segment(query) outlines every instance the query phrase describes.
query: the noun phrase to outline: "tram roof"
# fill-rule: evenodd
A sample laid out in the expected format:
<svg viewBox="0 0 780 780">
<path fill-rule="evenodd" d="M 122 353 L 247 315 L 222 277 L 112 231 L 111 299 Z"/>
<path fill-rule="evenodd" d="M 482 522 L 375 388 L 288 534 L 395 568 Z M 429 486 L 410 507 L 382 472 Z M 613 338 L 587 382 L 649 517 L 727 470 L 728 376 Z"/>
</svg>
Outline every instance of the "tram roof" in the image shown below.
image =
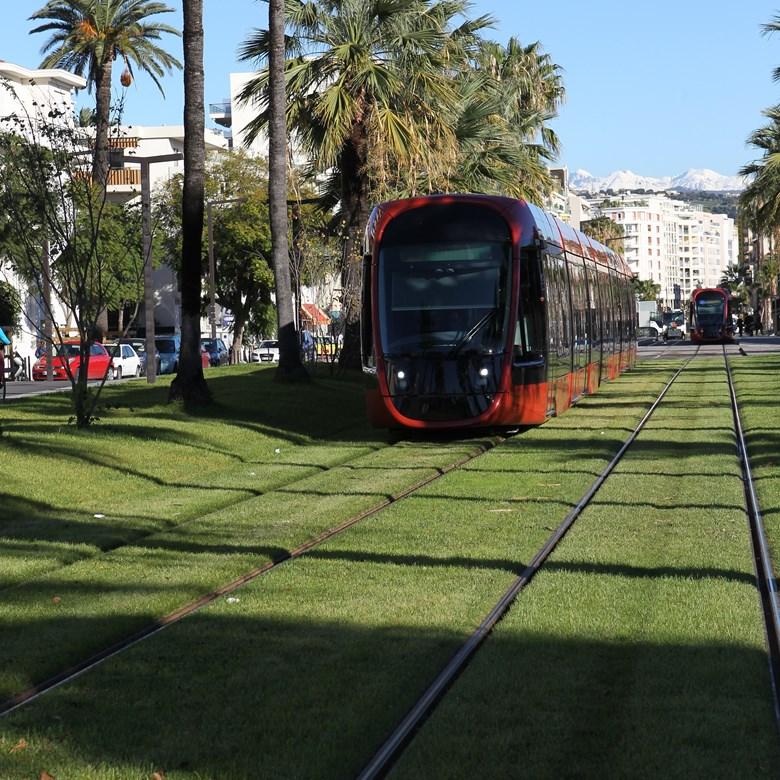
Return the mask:
<svg viewBox="0 0 780 780">
<path fill-rule="evenodd" d="M 562 248 L 569 252 L 607 266 L 620 273 L 631 275 L 631 270 L 620 255 L 557 217 L 528 202 L 523 202 L 532 218 L 539 237 L 546 242 Z"/>
<path fill-rule="evenodd" d="M 397 212 L 408 207 L 440 202 L 468 202 L 501 204 L 500 209 L 507 217 L 514 213 L 514 219 L 523 224 L 522 235 L 523 243 L 533 241 L 532 236 L 540 238 L 546 243 L 565 249 L 568 253 L 583 257 L 610 268 L 624 275 L 631 276 L 632 272 L 628 265 L 620 255 L 560 219 L 554 215 L 527 201 L 481 194 L 438 194 L 400 201 L 393 201 L 380 204 L 373 210 L 366 229 L 367 246 L 369 241 L 373 240 L 377 221 L 383 212 Z M 527 224 L 529 216 L 531 224 Z"/>
</svg>

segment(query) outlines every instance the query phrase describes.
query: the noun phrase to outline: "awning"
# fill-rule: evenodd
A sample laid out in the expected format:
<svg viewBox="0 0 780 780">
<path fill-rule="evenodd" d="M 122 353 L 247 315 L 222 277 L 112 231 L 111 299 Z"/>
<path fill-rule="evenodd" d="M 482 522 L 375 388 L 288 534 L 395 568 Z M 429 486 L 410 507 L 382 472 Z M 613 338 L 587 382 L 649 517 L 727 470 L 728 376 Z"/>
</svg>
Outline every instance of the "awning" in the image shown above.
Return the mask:
<svg viewBox="0 0 780 780">
<path fill-rule="evenodd" d="M 331 320 L 316 304 L 304 303 L 301 306 L 301 313 L 302 319 L 315 325 L 329 325 Z"/>
</svg>

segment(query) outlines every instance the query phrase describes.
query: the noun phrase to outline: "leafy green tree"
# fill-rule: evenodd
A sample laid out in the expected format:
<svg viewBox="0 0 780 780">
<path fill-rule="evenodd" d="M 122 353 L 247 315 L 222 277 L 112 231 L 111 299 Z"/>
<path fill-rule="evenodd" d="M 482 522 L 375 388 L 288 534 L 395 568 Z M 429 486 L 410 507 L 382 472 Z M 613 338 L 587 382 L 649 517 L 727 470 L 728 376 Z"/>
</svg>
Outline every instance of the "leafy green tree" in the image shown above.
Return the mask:
<svg viewBox="0 0 780 780">
<path fill-rule="evenodd" d="M 0 326 L 14 328 L 18 326 L 21 315 L 21 300 L 17 291 L 12 285 L 4 281 L 0 281 Z"/>
<path fill-rule="evenodd" d="M 252 157 L 240 150 L 230 154 L 216 154 L 209 157 L 206 164 L 205 197 L 214 204 L 212 229 L 215 260 L 216 302 L 234 315 L 233 332 L 234 359 L 240 356 L 245 333 L 266 337 L 276 332 L 277 323 L 267 321 L 269 314 L 277 311 L 271 303 L 271 294 L 274 289 L 268 202 L 268 166 L 263 159 Z M 294 267 L 302 282 L 310 283 L 328 270 L 328 265 L 317 263 L 328 251 L 322 235 L 323 217 L 313 204 L 294 202 L 289 208 L 299 215 L 293 219 L 299 233 L 291 240 L 291 257 L 297 250 L 303 255 L 293 263 L 292 256 L 288 266 Z M 165 256 L 174 268 L 180 269 L 182 236 L 181 217 L 182 178 L 178 176 L 167 181 L 155 195 L 155 219 L 164 237 Z M 207 233 L 204 227 L 202 270 L 206 279 Z M 200 311 L 205 312 L 207 301 L 204 297 Z M 301 199 L 308 201 L 308 192 L 304 190 Z"/>
<path fill-rule="evenodd" d="M 641 280 L 637 277 L 633 277 L 632 284 L 634 293 L 640 301 L 657 301 L 661 290 L 661 285 L 652 280 Z"/>
<path fill-rule="evenodd" d="M 339 200 L 344 244 L 341 267 L 343 306 L 347 327 L 341 365 L 359 368 L 359 330 L 360 246 L 371 203 L 370 158 L 402 161 L 422 168 L 439 166 L 442 148 L 456 146 L 450 120 L 459 100 L 452 78 L 454 69 L 467 64 L 469 46 L 474 51 L 477 32 L 491 21 L 486 16 L 472 21 L 462 19 L 468 5 L 462 0 L 397 0 L 389 4 L 383 0 L 324 0 L 315 4 L 298 0 L 288 0 L 285 7 L 288 26 L 286 76 L 288 128 L 294 132 L 297 145 L 308 154 L 316 170 L 331 173 L 331 192 Z M 259 103 L 259 114 L 248 126 L 250 140 L 266 129 L 270 119 L 268 70 L 264 70 L 243 90 L 242 100 Z M 247 39 L 240 52 L 242 58 L 267 65 L 270 38 L 267 30 L 257 30 Z"/>
<path fill-rule="evenodd" d="M 51 36 L 41 49 L 45 56 L 40 67 L 47 68 L 60 67 L 85 77 L 89 89 L 95 91 L 96 105 L 94 121 L 96 138 L 92 172 L 93 183 L 106 186 L 109 168 L 109 130 L 113 63 L 118 57 L 124 61 L 125 70 L 121 76 L 123 87 L 132 83 L 134 67 L 148 75 L 163 93 L 160 78 L 168 71 L 180 66 L 179 61 L 155 43 L 163 34 L 180 35 L 179 31 L 168 25 L 148 20 L 152 17 L 175 10 L 163 3 L 152 0 L 51 0 L 32 15 L 29 20 L 44 21 L 30 33 L 51 32 Z"/>
<path fill-rule="evenodd" d="M 101 388 L 88 388 L 87 378 L 91 347 L 97 335 L 99 314 L 112 302 L 127 294 L 128 284 L 140 287 L 143 270 L 141 256 L 128 245 L 127 238 L 138 228 L 127 223 L 133 219 L 129 211 L 107 204 L 105 188 L 93 185 L 87 172 L 72 153 L 78 145 L 78 132 L 63 114 L 52 109 L 47 112 L 47 122 L 39 121 L 40 117 L 4 117 L 0 123 L 0 251 L 19 276 L 31 285 L 54 328 L 54 334 L 40 333 L 55 350 L 66 335 L 47 290 L 63 305 L 70 325 L 77 331 L 80 344 L 80 368 L 75 376 L 66 360 L 65 368 L 72 385 L 74 416 L 78 427 L 86 427 L 93 421 Z"/>
</svg>

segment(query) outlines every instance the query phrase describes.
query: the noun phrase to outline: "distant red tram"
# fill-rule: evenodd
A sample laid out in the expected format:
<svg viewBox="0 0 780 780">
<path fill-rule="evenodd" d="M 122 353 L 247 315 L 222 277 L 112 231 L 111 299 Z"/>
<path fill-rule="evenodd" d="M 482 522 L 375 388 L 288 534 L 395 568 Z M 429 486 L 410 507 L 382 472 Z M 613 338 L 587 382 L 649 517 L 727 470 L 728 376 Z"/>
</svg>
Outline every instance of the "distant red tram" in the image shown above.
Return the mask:
<svg viewBox="0 0 780 780">
<path fill-rule="evenodd" d="M 729 291 L 721 288 L 700 288 L 694 290 L 691 296 L 688 315 L 691 340 L 697 343 L 720 343 L 734 341 L 734 329 L 731 302 L 731 295 Z"/>
<path fill-rule="evenodd" d="M 516 426 L 541 423 L 550 416 L 561 413 L 582 396 L 596 391 L 602 380 L 615 378 L 636 359 L 635 304 L 629 267 L 619 255 L 532 204 L 519 200 L 483 195 L 440 195 L 384 203 L 374 208 L 367 227 L 363 274 L 362 319 L 362 360 L 368 382 L 367 401 L 370 421 L 379 427 L 427 429 Z"/>
</svg>

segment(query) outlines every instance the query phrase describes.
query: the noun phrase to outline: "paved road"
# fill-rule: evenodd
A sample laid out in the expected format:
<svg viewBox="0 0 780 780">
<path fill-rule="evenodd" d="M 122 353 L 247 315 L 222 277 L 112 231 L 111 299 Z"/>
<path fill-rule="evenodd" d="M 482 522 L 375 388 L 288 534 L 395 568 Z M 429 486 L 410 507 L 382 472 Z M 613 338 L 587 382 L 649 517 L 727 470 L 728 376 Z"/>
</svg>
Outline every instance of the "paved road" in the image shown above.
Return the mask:
<svg viewBox="0 0 780 780">
<path fill-rule="evenodd" d="M 780 337 L 772 336 L 759 336 L 751 337 L 746 336 L 737 339 L 735 343 L 726 346 L 729 353 L 740 354 L 740 349 L 749 356 L 754 356 L 764 354 L 780 354 Z M 639 359 L 655 358 L 664 355 L 675 355 L 686 356 L 694 353 L 698 345 L 687 339 L 668 342 L 659 342 L 655 344 L 638 347 Z M 718 344 L 706 344 L 701 346 L 700 355 L 722 355 L 722 346 Z"/>
<path fill-rule="evenodd" d="M 33 381 L 21 381 L 19 382 L 8 382 L 6 397 L 6 401 L 17 399 L 23 397 L 27 397 L 60 392 L 69 392 L 71 388 L 70 381 L 35 382 Z M 111 380 L 106 384 L 113 384 L 116 382 L 124 382 L 131 381 L 135 378 L 128 378 L 120 380 Z M 94 386 L 101 384 L 97 381 L 91 381 L 87 384 Z"/>
</svg>

